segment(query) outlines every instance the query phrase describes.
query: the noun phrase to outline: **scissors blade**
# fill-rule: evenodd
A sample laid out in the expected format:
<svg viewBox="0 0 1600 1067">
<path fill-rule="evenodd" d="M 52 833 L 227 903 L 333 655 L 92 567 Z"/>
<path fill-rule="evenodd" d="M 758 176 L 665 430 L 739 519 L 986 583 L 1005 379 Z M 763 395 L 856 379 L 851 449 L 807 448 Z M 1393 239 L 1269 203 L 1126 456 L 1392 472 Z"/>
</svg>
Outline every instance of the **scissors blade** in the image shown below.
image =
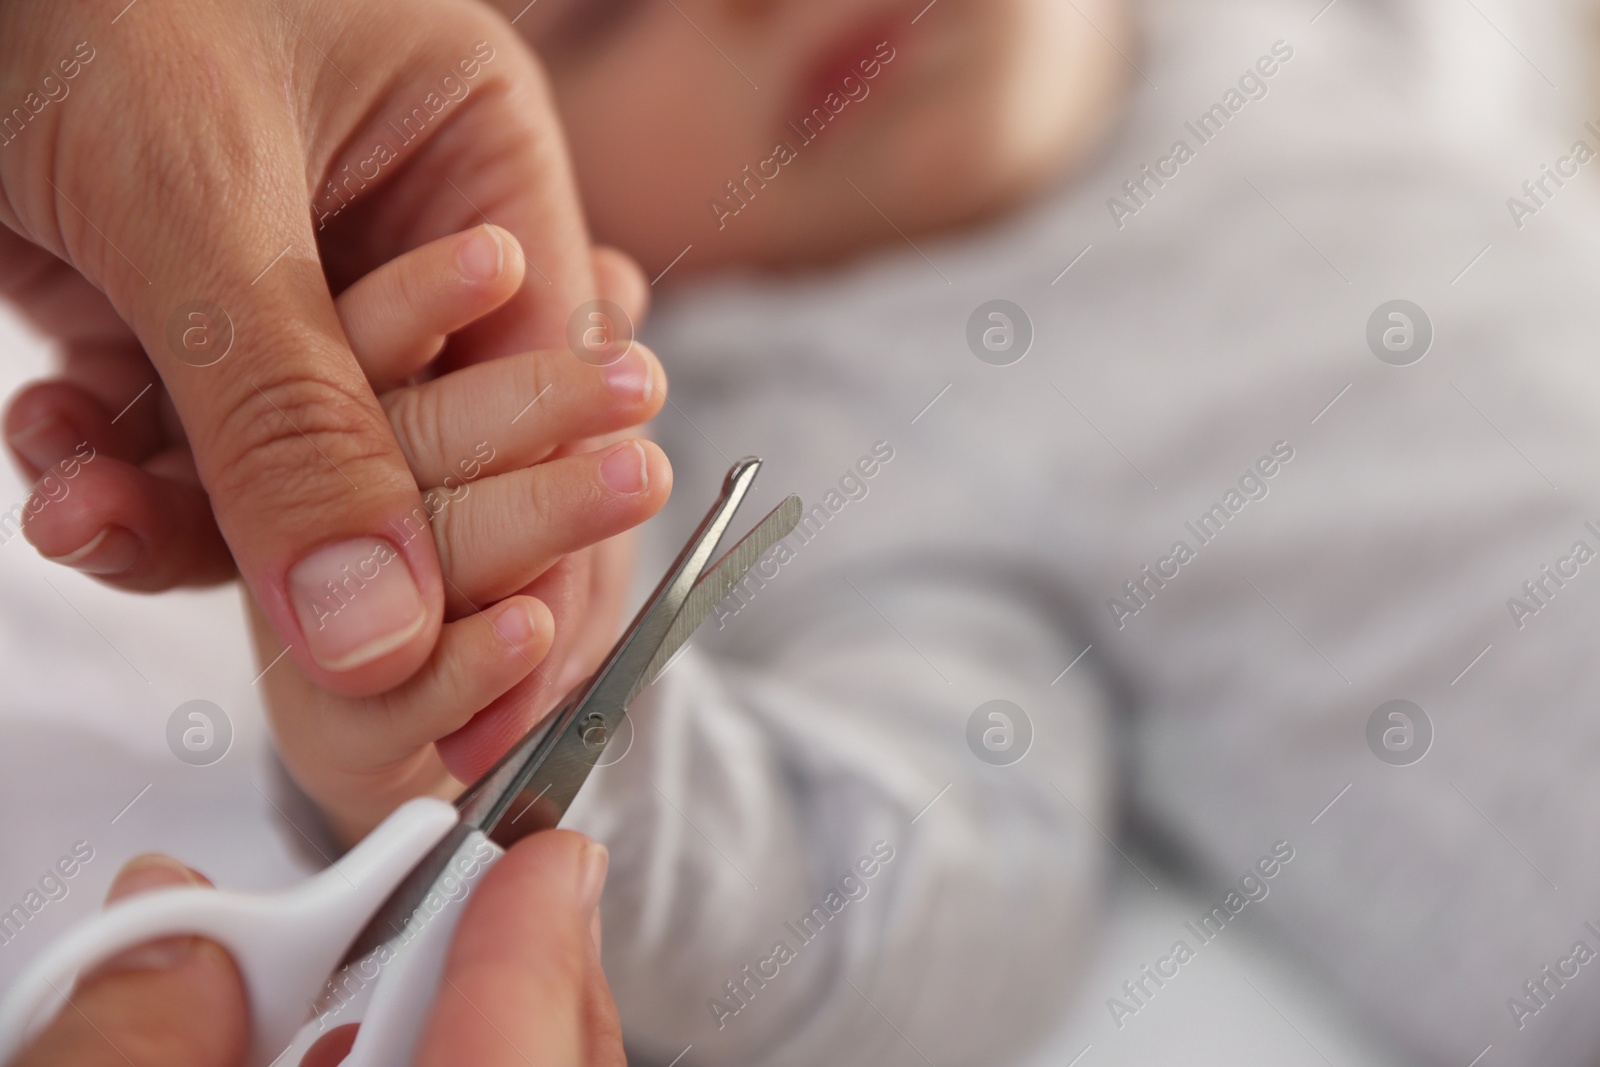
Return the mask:
<svg viewBox="0 0 1600 1067">
<path fill-rule="evenodd" d="M 711 559 L 734 514 L 753 484 L 761 460 L 749 456 L 730 468 L 721 495 L 599 670 L 548 718 L 549 726 L 521 741 L 456 802 L 464 822 L 477 827 L 505 847 L 525 835 L 556 825 L 610 740 L 620 727 L 628 703 L 638 691 L 638 682 Z M 514 809 L 525 813 L 511 818 Z"/>
<path fill-rule="evenodd" d="M 772 546 L 790 534 L 797 527 L 803 511 L 803 503 L 797 495 L 791 495 L 782 502 L 696 581 L 660 647 L 648 665 L 638 684 L 640 690 L 653 682 L 681 647 L 711 612 Z"/>
<path fill-rule="evenodd" d="M 524 836 L 557 825 L 618 727 L 641 676 L 705 570 L 733 515 L 749 491 L 762 462 L 756 457 L 745 457 L 730 468 L 720 496 L 600 668 L 542 720 L 455 802 L 461 822 L 424 858 L 378 910 L 347 953 L 344 963 L 356 961 L 397 935 L 432 890 L 460 849 L 469 847 L 474 834 L 482 833 L 505 848 Z"/>
</svg>

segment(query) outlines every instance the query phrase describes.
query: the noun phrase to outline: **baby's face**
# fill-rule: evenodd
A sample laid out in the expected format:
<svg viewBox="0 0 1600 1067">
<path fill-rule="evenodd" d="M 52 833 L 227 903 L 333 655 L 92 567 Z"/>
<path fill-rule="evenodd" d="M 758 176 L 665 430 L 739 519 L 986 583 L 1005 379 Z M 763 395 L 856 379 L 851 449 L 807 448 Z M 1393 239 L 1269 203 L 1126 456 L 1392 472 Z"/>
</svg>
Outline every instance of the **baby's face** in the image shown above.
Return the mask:
<svg viewBox="0 0 1600 1067">
<path fill-rule="evenodd" d="M 692 244 L 673 276 L 736 262 L 775 266 L 827 260 L 868 245 L 969 223 L 1017 201 L 1088 151 L 1113 119 L 1126 65 L 1107 39 L 1128 50 L 1121 0 L 715 0 L 495 0 L 535 46 L 552 77 L 595 238 L 633 253 L 652 277 Z"/>
</svg>

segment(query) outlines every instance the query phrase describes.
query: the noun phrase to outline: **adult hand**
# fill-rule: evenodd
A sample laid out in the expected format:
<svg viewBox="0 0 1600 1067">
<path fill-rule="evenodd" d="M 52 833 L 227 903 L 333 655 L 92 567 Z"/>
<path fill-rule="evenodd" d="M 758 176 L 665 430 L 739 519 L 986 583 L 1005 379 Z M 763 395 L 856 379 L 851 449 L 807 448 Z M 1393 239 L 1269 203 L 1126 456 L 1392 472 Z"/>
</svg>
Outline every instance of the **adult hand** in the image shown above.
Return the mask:
<svg viewBox="0 0 1600 1067">
<path fill-rule="evenodd" d="M 7 418 L 7 439 L 36 476 L 89 442 L 96 458 L 75 468 L 76 493 L 55 507 L 66 522 L 28 524 L 42 550 L 129 588 L 156 589 L 225 577 L 236 564 L 296 660 L 316 682 L 344 694 L 377 693 L 410 676 L 432 649 L 443 613 L 442 579 L 431 538 L 397 536 L 422 502 L 377 401 L 356 365 L 335 316 L 331 291 L 409 248 L 488 218 L 516 234 L 528 256 L 530 280 L 504 309 L 456 338 L 452 358 L 475 360 L 564 343 L 568 316 L 596 293 L 595 269 L 569 175 L 564 145 L 541 73 L 506 21 L 470 0 L 272 0 L 244 3 L 21 0 L 0 9 L 0 222 L 0 288 L 65 348 L 67 381 L 24 395 Z M 601 582 L 587 555 L 568 560 L 529 591 L 548 601 L 559 627 L 552 663 L 591 664 L 612 628 L 583 610 Z M 330 583 L 356 592 L 333 626 L 314 627 L 310 604 Z M 612 287 L 639 293 L 643 282 L 613 255 L 598 260 Z M 532 710 L 493 730 L 492 750 L 520 732 Z M 466 273 L 498 270 L 494 255 L 461 264 Z"/>
<path fill-rule="evenodd" d="M 416 1067 L 449 1067 L 466 1062 L 481 1067 L 608 1067 L 625 1064 L 616 1009 L 599 963 L 597 905 L 607 866 L 605 850 L 577 833 L 555 830 L 525 838 L 485 875 L 470 897 L 447 959 L 444 979 L 415 1061 Z M 178 938 L 140 947 L 78 983 L 69 1005 L 10 1067 L 126 1067 L 127 1063 L 185 1067 L 244 1067 L 249 1024 L 243 986 L 232 960 L 219 945 L 197 938 Z M 196 873 L 162 856 L 137 859 L 121 872 L 108 899 L 167 886 L 205 883 Z M 355 1029 L 333 1031 L 308 1054 L 304 1067 L 334 1067 L 348 1053 Z"/>
</svg>

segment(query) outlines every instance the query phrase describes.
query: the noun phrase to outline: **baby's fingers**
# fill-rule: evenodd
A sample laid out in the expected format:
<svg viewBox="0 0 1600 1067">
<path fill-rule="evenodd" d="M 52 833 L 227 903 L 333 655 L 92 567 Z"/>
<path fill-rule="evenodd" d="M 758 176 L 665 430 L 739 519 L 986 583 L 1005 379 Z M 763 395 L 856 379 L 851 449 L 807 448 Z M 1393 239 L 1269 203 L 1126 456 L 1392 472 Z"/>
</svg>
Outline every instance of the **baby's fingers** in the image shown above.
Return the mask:
<svg viewBox="0 0 1600 1067">
<path fill-rule="evenodd" d="M 380 397 L 399 443 L 418 482 L 424 487 L 450 486 L 482 475 L 540 462 L 560 446 L 640 425 L 654 416 L 665 402 L 666 376 L 654 354 L 635 342 L 624 355 L 605 367 L 590 365 L 562 349 L 521 354 L 462 368 L 435 380 L 398 389 Z"/>
<path fill-rule="evenodd" d="M 665 503 L 671 491 L 671 467 L 661 449 L 649 441 L 628 440 L 601 451 L 565 457 L 460 486 L 453 496 L 442 489 L 429 493 L 432 524 L 444 571 L 448 611 L 460 612 L 520 590 L 565 554 L 623 532 L 653 516 Z"/>
<path fill-rule="evenodd" d="M 534 671 L 553 641 L 554 621 L 547 607 L 535 597 L 517 596 L 444 626 L 432 656 L 417 673 L 399 686 L 375 697 L 346 700 L 331 714 L 326 699 L 303 699 L 303 683 L 291 672 L 265 673 L 277 736 L 291 764 L 299 767 L 346 766 L 354 753 L 371 779 L 369 791 L 380 810 L 368 813 L 376 823 L 393 804 L 386 777 L 405 777 L 408 762 L 434 741 L 462 727 L 477 713 Z M 256 626 L 257 653 L 264 662 L 274 662 L 282 649 L 268 631 Z M 251 604 L 259 620 L 259 605 Z"/>
<path fill-rule="evenodd" d="M 338 311 L 351 347 L 370 382 L 380 391 L 415 374 L 440 352 L 448 336 L 499 307 L 513 296 L 523 280 L 525 262 L 515 237 L 498 227 L 487 224 L 428 243 L 391 261 L 358 280 L 337 298 Z"/>
<path fill-rule="evenodd" d="M 637 262 L 621 250 L 606 246 L 598 246 L 590 253 L 597 289 L 601 298 L 620 306 L 636 328 L 642 324 L 650 308 L 650 284 Z"/>
<path fill-rule="evenodd" d="M 425 667 L 400 687 L 376 699 L 382 704 L 394 733 L 390 740 L 407 751 L 425 746 L 468 723 L 471 717 L 535 670 L 549 649 L 554 635 L 554 621 L 546 605 L 531 596 L 516 596 L 445 626 L 435 653 Z"/>
</svg>

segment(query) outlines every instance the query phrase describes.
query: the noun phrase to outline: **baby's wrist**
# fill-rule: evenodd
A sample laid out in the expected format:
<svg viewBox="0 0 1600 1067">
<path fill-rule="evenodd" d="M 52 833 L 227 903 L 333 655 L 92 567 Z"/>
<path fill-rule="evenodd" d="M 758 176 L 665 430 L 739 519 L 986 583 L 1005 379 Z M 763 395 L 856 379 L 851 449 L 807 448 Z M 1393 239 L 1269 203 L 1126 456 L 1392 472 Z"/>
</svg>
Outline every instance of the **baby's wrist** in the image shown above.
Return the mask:
<svg viewBox="0 0 1600 1067">
<path fill-rule="evenodd" d="M 341 845 L 348 848 L 360 841 L 400 805 L 416 797 L 430 796 L 453 801 L 465 787 L 443 768 L 431 747 L 419 754 L 414 766 L 397 775 L 391 770 L 380 774 L 344 772 L 325 776 L 302 785 L 318 809 L 328 830 Z"/>
</svg>

